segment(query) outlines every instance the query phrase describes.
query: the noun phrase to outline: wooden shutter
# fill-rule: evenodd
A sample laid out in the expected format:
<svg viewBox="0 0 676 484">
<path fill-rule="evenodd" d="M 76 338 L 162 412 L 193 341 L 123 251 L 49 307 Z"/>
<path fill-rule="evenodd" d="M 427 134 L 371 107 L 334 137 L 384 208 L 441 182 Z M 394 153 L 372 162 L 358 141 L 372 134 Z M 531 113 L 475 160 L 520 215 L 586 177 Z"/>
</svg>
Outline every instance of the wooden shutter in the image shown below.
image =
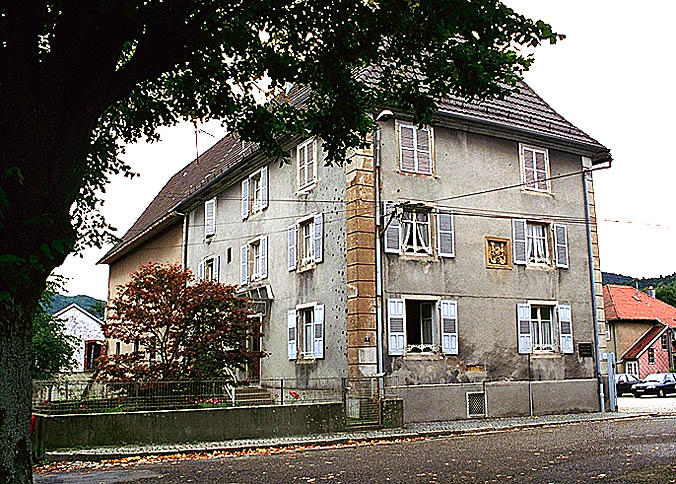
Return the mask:
<svg viewBox="0 0 676 484">
<path fill-rule="evenodd" d="M 548 185 L 546 165 L 546 154 L 544 151 L 534 150 L 535 164 L 536 186 L 538 190 L 544 191 L 548 191 Z"/>
<path fill-rule="evenodd" d="M 323 214 L 319 214 L 314 216 L 314 235 L 313 233 L 314 241 L 314 253 L 313 255 L 315 263 L 320 263 L 323 259 Z"/>
<path fill-rule="evenodd" d="M 241 182 L 241 213 L 242 219 L 248 218 L 249 214 L 249 179 L 247 178 Z"/>
<path fill-rule="evenodd" d="M 568 240 L 567 237 L 567 229 L 565 225 L 558 224 L 554 224 L 553 229 L 554 233 L 555 247 L 556 263 L 557 267 L 565 268 L 569 268 Z"/>
<path fill-rule="evenodd" d="M 288 270 L 292 271 L 296 270 L 297 264 L 297 230 L 298 228 L 296 224 L 289 226 L 287 232 L 288 236 Z"/>
<path fill-rule="evenodd" d="M 392 253 L 400 253 L 400 221 L 396 215 L 395 206 L 395 202 L 385 202 L 383 226 L 385 228 L 384 245 L 384 251 Z"/>
<path fill-rule="evenodd" d="M 572 354 L 574 351 L 572 329 L 571 305 L 558 305 L 558 312 L 559 329 L 560 339 L 560 349 L 561 353 Z"/>
<path fill-rule="evenodd" d="M 399 125 L 400 167 L 402 171 L 415 172 L 416 170 L 415 155 L 415 129 L 413 126 Z"/>
<path fill-rule="evenodd" d="M 213 267 L 214 273 L 214 280 L 218 282 L 220 279 L 219 275 L 220 269 L 220 256 L 216 256 L 214 259 L 214 269 Z"/>
<path fill-rule="evenodd" d="M 427 128 L 420 129 L 416 127 L 416 148 L 417 168 L 417 172 L 425 174 L 432 174 L 431 142 L 431 131 Z"/>
<path fill-rule="evenodd" d="M 440 304 L 441 322 L 442 348 L 442 352 L 445 354 L 458 355 L 458 338 L 457 315 L 457 302 L 450 300 L 441 300 Z"/>
<path fill-rule="evenodd" d="M 296 310 L 292 309 L 288 311 L 287 319 L 288 337 L 288 360 L 295 360 L 297 357 L 297 327 Z"/>
<path fill-rule="evenodd" d="M 535 178 L 534 157 L 534 153 L 531 149 L 524 147 L 522 150 L 522 158 L 524 178 L 525 187 L 529 189 L 536 189 Z"/>
<path fill-rule="evenodd" d="M 240 263 L 240 282 L 243 286 L 248 283 L 248 245 L 241 246 L 240 255 L 241 256 Z"/>
<path fill-rule="evenodd" d="M 262 279 L 267 278 L 268 274 L 268 236 L 266 235 L 260 239 L 260 255 L 261 253 L 260 262 L 260 274 L 257 275 Z"/>
<path fill-rule="evenodd" d="M 264 209 L 268 207 L 269 203 L 269 180 L 268 167 L 264 166 L 260 172 L 261 194 L 260 209 Z"/>
<path fill-rule="evenodd" d="M 303 146 L 298 146 L 297 151 L 297 169 L 298 185 L 301 189 L 305 184 L 305 150 Z"/>
<path fill-rule="evenodd" d="M 452 213 L 445 211 L 440 211 L 437 215 L 437 232 L 438 252 L 440 257 L 454 257 L 454 230 L 453 217 Z"/>
<path fill-rule="evenodd" d="M 512 242 L 513 248 L 513 260 L 514 264 L 526 264 L 527 260 L 527 244 L 526 221 L 519 219 L 512 220 L 513 232 L 513 238 Z"/>
<path fill-rule="evenodd" d="M 532 353 L 531 319 L 531 308 L 529 303 L 519 303 L 517 306 L 517 320 L 518 342 L 518 353 L 523 354 Z"/>
<path fill-rule="evenodd" d="M 306 152 L 307 150 L 306 159 L 306 178 L 307 176 L 306 182 L 308 185 L 316 180 L 316 140 L 313 140 L 306 145 Z"/>
<path fill-rule="evenodd" d="M 324 352 L 325 316 L 325 312 L 324 305 L 316 305 L 314 308 L 314 358 L 324 358 Z"/>
<path fill-rule="evenodd" d="M 405 348 L 404 315 L 404 299 L 389 298 L 388 301 L 388 342 L 388 355 L 403 355 Z"/>
<path fill-rule="evenodd" d="M 207 237 L 215 234 L 216 229 L 215 220 L 216 198 L 214 198 L 205 202 L 204 210 L 205 216 L 205 237 Z"/>
<path fill-rule="evenodd" d="M 200 279 L 204 279 L 204 261 L 201 261 L 198 266 L 198 278 Z"/>
</svg>

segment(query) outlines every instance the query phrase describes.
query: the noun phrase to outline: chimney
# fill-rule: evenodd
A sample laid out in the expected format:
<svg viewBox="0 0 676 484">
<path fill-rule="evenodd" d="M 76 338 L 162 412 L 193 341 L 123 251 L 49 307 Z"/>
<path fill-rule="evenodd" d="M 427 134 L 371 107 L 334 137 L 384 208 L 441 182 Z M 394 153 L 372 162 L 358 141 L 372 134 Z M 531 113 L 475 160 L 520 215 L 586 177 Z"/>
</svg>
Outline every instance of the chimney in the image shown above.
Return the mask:
<svg viewBox="0 0 676 484">
<path fill-rule="evenodd" d="M 651 297 L 655 298 L 655 290 L 653 286 L 652 285 L 647 288 L 647 294 Z"/>
</svg>

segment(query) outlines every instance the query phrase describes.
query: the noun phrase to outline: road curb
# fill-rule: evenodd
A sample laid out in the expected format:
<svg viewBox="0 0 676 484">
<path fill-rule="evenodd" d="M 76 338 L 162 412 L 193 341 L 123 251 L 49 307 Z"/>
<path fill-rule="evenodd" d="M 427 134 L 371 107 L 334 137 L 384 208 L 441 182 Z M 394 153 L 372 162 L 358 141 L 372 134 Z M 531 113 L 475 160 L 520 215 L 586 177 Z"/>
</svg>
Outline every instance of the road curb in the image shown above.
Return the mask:
<svg viewBox="0 0 676 484">
<path fill-rule="evenodd" d="M 343 435 L 323 438 L 290 440 L 282 442 L 262 442 L 257 444 L 247 443 L 218 446 L 209 446 L 189 448 L 182 448 L 128 451 L 103 449 L 99 452 L 66 452 L 52 451 L 46 453 L 45 459 L 49 461 L 96 461 L 136 457 L 161 456 L 184 454 L 204 454 L 221 452 L 232 453 L 258 449 L 282 449 L 292 447 L 313 445 L 319 448 L 337 444 L 357 444 L 365 442 L 378 441 L 388 442 L 404 439 L 447 437 L 499 433 L 508 431 L 547 427 L 553 427 L 586 422 L 610 422 L 643 418 L 654 416 L 676 415 L 674 412 L 660 412 L 656 413 L 638 413 L 619 416 L 591 418 L 580 418 L 558 421 L 549 421 L 499 426 L 489 426 L 466 429 L 414 430 L 403 430 L 399 432 L 389 432 L 379 435 L 375 432 L 370 435 L 357 436 Z"/>
</svg>

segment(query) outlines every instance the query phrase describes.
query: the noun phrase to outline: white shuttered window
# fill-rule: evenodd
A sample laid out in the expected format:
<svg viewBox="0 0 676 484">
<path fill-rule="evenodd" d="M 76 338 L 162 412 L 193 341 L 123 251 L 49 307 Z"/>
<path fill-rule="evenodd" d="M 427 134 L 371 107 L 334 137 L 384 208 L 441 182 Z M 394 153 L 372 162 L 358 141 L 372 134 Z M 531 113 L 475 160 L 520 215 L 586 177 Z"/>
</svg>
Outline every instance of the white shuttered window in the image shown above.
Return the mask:
<svg viewBox="0 0 676 484">
<path fill-rule="evenodd" d="M 205 226 L 205 237 L 213 236 L 216 232 L 216 203 L 217 199 L 215 196 L 213 199 L 206 201 L 204 206 Z"/>
<path fill-rule="evenodd" d="M 521 159 L 523 182 L 526 189 L 531 190 L 545 192 L 549 191 L 548 170 L 548 153 L 546 149 L 532 147 L 521 145 Z"/>
<path fill-rule="evenodd" d="M 440 211 L 437 215 L 437 231 L 438 253 L 440 257 L 454 257 L 454 226 L 452 213 L 444 211 Z"/>
<path fill-rule="evenodd" d="M 458 355 L 458 342 L 457 307 L 457 302 L 450 300 L 441 300 L 440 303 L 441 325 L 442 345 L 442 350 L 444 354 Z"/>
<path fill-rule="evenodd" d="M 567 229 L 565 225 L 558 224 L 554 224 L 553 228 L 554 232 L 554 239 L 556 262 L 557 267 L 565 268 L 569 268 L 569 261 L 568 244 Z"/>
<path fill-rule="evenodd" d="M 432 174 L 432 128 L 418 128 L 416 125 L 402 124 L 398 124 L 400 167 L 401 171 L 422 174 Z"/>
<path fill-rule="evenodd" d="M 405 350 L 404 312 L 404 299 L 390 298 L 388 301 L 388 355 L 403 355 Z"/>
<path fill-rule="evenodd" d="M 574 353 L 572 324 L 571 305 L 559 305 L 558 308 L 559 332 L 560 336 L 560 352 L 566 354 L 570 354 Z"/>
<path fill-rule="evenodd" d="M 395 206 L 395 202 L 386 201 L 384 204 L 383 226 L 385 231 L 384 238 L 384 251 L 391 253 L 400 253 L 401 224 L 396 212 Z"/>
<path fill-rule="evenodd" d="M 512 221 L 512 228 L 513 234 L 512 238 L 513 252 L 513 260 L 514 264 L 526 264 L 527 260 L 527 247 L 526 224 L 525 220 L 516 219 Z"/>
<path fill-rule="evenodd" d="M 531 321 L 531 308 L 529 303 L 519 303 L 517 306 L 517 322 L 518 344 L 518 353 L 525 354 L 532 353 Z"/>
<path fill-rule="evenodd" d="M 316 182 L 317 172 L 316 170 L 317 144 L 315 139 L 311 139 L 297 146 L 297 176 L 298 188 L 299 190 L 310 186 Z"/>
<path fill-rule="evenodd" d="M 288 311 L 287 322 L 288 334 L 288 360 L 295 360 L 297 357 L 297 325 L 296 310 L 292 309 Z"/>
</svg>

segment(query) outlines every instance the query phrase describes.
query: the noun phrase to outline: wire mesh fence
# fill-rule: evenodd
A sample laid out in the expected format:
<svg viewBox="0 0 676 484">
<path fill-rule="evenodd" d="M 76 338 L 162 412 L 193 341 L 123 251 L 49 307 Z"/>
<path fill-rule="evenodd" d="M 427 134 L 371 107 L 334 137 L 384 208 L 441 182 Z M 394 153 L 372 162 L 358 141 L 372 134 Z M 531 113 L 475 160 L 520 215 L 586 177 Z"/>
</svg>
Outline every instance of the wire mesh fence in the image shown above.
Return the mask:
<svg viewBox="0 0 676 484">
<path fill-rule="evenodd" d="M 54 380 L 33 382 L 32 410 L 37 413 L 54 414 L 139 411 L 150 410 L 202 408 L 222 408 L 238 406 L 269 405 L 287 405 L 307 403 L 342 401 L 346 385 L 342 378 L 277 378 L 235 383 L 230 380 L 135 381 Z"/>
</svg>

